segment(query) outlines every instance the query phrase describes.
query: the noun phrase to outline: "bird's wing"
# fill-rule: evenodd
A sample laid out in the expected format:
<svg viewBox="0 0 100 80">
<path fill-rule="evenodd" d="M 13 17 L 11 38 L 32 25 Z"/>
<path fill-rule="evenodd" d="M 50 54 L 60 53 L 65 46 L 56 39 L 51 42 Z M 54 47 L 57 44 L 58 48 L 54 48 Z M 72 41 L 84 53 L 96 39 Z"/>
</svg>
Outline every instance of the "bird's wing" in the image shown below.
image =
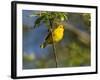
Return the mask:
<svg viewBox="0 0 100 80">
<path fill-rule="evenodd" d="M 49 36 L 50 38 L 51 33 L 50 32 L 46 35 L 45 40 L 45 41 L 48 40 Z"/>
<path fill-rule="evenodd" d="M 48 42 L 46 43 L 51 44 L 53 41 L 52 35 L 50 31 L 45 38 L 45 42 Z"/>
</svg>

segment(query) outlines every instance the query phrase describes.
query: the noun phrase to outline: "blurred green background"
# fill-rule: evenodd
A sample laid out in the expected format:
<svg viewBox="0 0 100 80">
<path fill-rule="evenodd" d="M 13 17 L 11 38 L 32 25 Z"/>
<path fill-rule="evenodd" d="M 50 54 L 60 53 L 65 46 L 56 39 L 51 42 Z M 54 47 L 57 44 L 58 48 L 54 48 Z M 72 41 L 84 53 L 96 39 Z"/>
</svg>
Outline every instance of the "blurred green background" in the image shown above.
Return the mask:
<svg viewBox="0 0 100 80">
<path fill-rule="evenodd" d="M 64 36 L 63 38 L 59 43 L 55 44 L 55 49 L 57 61 L 57 67 L 75 67 L 86 66 L 90 66 L 91 64 L 91 51 L 90 46 L 91 48 L 90 41 L 91 43 L 90 39 L 91 31 L 90 32 L 91 27 L 90 23 L 90 16 L 92 16 L 88 13 L 68 13 L 68 21 L 66 22 L 66 26 L 64 26 L 65 32 L 64 31 Z M 41 43 L 44 41 L 45 37 L 48 33 L 48 30 L 45 24 L 43 23 L 37 28 L 33 28 L 35 20 L 39 17 L 37 16 L 35 16 L 31 17 L 30 15 L 37 13 L 41 12 L 40 11 L 24 10 L 23 11 L 23 30 L 23 69 L 30 69 L 47 68 L 55 68 L 56 66 L 54 53 L 52 45 L 49 45 L 45 48 L 40 48 Z"/>
</svg>

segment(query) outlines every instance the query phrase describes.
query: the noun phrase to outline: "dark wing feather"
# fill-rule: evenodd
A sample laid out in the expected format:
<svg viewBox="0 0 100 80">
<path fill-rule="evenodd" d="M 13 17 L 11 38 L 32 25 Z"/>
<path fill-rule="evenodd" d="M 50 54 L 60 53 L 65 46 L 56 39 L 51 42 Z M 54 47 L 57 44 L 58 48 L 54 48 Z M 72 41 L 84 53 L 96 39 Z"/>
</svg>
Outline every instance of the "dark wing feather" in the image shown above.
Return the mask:
<svg viewBox="0 0 100 80">
<path fill-rule="evenodd" d="M 48 44 L 51 44 L 52 42 L 52 37 L 51 32 L 49 32 L 46 37 L 45 40 Z"/>
</svg>

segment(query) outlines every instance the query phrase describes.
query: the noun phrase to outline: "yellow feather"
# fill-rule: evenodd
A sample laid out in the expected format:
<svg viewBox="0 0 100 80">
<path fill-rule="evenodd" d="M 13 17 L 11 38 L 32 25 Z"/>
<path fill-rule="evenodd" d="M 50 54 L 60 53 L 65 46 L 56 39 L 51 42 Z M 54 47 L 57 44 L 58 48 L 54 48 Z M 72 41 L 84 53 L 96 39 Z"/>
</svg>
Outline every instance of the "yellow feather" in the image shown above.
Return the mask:
<svg viewBox="0 0 100 80">
<path fill-rule="evenodd" d="M 53 30 L 52 35 L 49 35 L 43 44 L 40 45 L 41 48 L 45 48 L 48 44 L 53 44 L 51 43 L 55 42 L 53 43 L 58 42 L 61 40 L 62 40 L 64 34 L 64 30 L 63 25 L 59 25 L 58 27 Z M 51 36 L 52 36 L 52 37 L 51 38 Z M 52 39 L 53 39 L 53 40 L 52 41 Z"/>
<path fill-rule="evenodd" d="M 53 34 L 52 38 L 53 36 L 53 40 L 54 42 L 58 42 L 63 38 L 64 30 L 63 25 L 59 25 L 53 32 L 52 34 Z"/>
</svg>

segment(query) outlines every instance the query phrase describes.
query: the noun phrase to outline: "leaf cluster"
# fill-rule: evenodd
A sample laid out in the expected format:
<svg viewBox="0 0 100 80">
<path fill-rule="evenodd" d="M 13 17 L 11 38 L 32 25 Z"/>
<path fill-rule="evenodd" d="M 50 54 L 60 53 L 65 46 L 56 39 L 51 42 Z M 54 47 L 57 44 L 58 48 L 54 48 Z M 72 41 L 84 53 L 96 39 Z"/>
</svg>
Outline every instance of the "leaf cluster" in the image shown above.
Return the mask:
<svg viewBox="0 0 100 80">
<path fill-rule="evenodd" d="M 46 27 L 50 28 L 50 22 L 55 25 L 58 25 L 60 22 L 68 20 L 68 13 L 64 13 L 64 12 L 40 12 L 36 14 L 35 15 L 37 15 L 37 19 L 35 20 L 35 22 L 34 22 L 34 28 L 39 27 L 41 25 L 41 23 L 44 23 L 46 25 Z M 34 15 L 34 14 L 33 15 Z"/>
</svg>

